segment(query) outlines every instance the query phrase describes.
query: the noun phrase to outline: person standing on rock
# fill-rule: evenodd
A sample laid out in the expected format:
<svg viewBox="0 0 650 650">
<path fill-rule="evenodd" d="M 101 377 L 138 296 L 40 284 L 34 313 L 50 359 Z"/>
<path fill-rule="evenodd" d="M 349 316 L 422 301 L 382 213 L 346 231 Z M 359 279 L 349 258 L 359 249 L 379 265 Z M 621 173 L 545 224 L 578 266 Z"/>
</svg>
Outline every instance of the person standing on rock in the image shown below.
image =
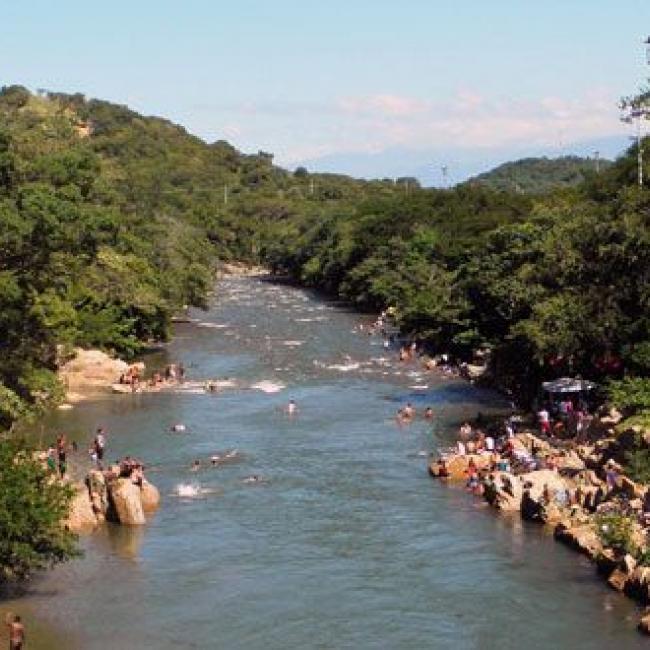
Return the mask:
<svg viewBox="0 0 650 650">
<path fill-rule="evenodd" d="M 542 409 L 537 413 L 539 422 L 540 430 L 542 434 L 549 435 L 551 431 L 550 415 L 548 410 L 543 406 Z"/>
<path fill-rule="evenodd" d="M 106 442 L 104 429 L 101 427 L 97 429 L 94 444 L 96 454 L 97 462 L 100 463 L 103 461 Z"/>
<path fill-rule="evenodd" d="M 13 616 L 8 616 L 7 621 L 7 625 L 9 633 L 9 650 L 23 650 L 25 638 L 25 629 L 23 624 L 19 615 L 15 615 Z"/>
<path fill-rule="evenodd" d="M 64 432 L 57 437 L 56 443 L 58 462 L 59 472 L 62 478 L 63 478 L 66 472 L 67 441 Z"/>
</svg>

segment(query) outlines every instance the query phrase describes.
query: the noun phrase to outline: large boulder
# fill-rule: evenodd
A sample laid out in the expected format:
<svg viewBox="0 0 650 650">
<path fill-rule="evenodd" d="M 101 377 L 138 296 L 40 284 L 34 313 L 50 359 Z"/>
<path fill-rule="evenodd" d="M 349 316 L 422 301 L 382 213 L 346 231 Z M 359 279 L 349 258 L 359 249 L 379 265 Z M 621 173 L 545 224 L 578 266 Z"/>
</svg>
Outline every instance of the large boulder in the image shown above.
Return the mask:
<svg viewBox="0 0 650 650">
<path fill-rule="evenodd" d="M 627 573 L 620 568 L 616 568 L 610 575 L 607 580 L 608 585 L 614 589 L 618 591 L 622 591 L 625 589 L 626 583 L 629 577 Z"/>
<path fill-rule="evenodd" d="M 620 561 L 613 549 L 609 548 L 604 548 L 603 550 L 596 559 L 596 564 L 599 574 L 607 578 L 618 568 L 620 568 Z"/>
<path fill-rule="evenodd" d="M 554 537 L 558 540 L 568 545 L 592 559 L 596 559 L 602 552 L 602 545 L 593 527 L 588 524 L 573 526 L 561 521 L 556 527 L 554 531 Z"/>
<path fill-rule="evenodd" d="M 543 521 L 559 520 L 559 514 L 557 506 L 566 504 L 566 493 L 568 486 L 567 482 L 554 470 L 537 470 L 519 475 L 523 488 L 521 503 L 521 514 L 524 519 Z M 545 490 L 548 494 L 548 502 L 543 498 Z M 547 517 L 547 512 L 552 513 L 552 517 Z"/>
<path fill-rule="evenodd" d="M 159 507 L 160 501 L 160 494 L 158 489 L 148 481 L 144 480 L 141 487 L 141 499 L 142 507 L 145 513 L 153 512 Z"/>
<path fill-rule="evenodd" d="M 494 507 L 502 511 L 509 512 L 515 512 L 521 510 L 521 505 L 523 493 L 522 484 L 518 477 L 512 474 L 505 472 L 493 472 L 490 479 L 486 483 L 484 492 L 484 496 L 487 502 Z"/>
<path fill-rule="evenodd" d="M 69 401 L 78 401 L 87 395 L 110 390 L 112 385 L 119 381 L 120 376 L 128 370 L 129 364 L 119 359 L 115 359 L 100 350 L 85 350 L 78 348 L 75 352 L 75 357 L 60 367 L 58 374 L 59 378 L 66 387 Z"/>
<path fill-rule="evenodd" d="M 87 476 L 87 482 L 92 506 L 97 518 L 100 522 L 105 520 L 109 505 L 108 493 L 106 481 L 103 473 L 96 469 L 92 469 Z"/>
<path fill-rule="evenodd" d="M 532 453 L 534 448 L 537 452 L 549 453 L 553 451 L 552 446 L 547 442 L 536 436 L 530 432 L 523 432 L 516 435 L 516 440 L 522 443 L 528 452 Z"/>
<path fill-rule="evenodd" d="M 563 469 L 576 471 L 580 471 L 585 469 L 586 467 L 585 463 L 580 456 L 576 451 L 570 450 L 564 454 L 560 461 L 560 464 Z"/>
<path fill-rule="evenodd" d="M 135 484 L 128 478 L 120 478 L 109 484 L 109 493 L 115 516 L 119 522 L 124 525 L 142 525 L 146 523 L 142 502 L 140 487 Z"/>
<path fill-rule="evenodd" d="M 625 586 L 625 593 L 630 597 L 644 604 L 650 604 L 650 567 L 641 566 L 637 566 L 632 572 Z"/>
<path fill-rule="evenodd" d="M 92 506 L 87 487 L 83 483 L 75 484 L 75 494 L 72 500 L 68 516 L 64 522 L 64 525 L 73 532 L 77 533 L 90 532 L 98 525 L 98 521 Z"/>
<path fill-rule="evenodd" d="M 620 491 L 630 499 L 643 499 L 646 489 L 644 485 L 638 484 L 633 481 L 629 478 L 625 476 L 621 476 L 619 479 L 618 484 Z"/>
</svg>

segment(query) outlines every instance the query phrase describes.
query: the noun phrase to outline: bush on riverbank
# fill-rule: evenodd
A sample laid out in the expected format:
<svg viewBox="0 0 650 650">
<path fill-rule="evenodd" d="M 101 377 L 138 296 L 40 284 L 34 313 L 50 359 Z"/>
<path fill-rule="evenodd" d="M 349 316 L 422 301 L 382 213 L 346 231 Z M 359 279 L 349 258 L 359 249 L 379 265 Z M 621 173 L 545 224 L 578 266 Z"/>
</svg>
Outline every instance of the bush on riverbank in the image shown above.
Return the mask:
<svg viewBox="0 0 650 650">
<path fill-rule="evenodd" d="M 73 494 L 72 487 L 55 479 L 43 463 L 35 459 L 33 451 L 17 440 L 0 440 L 0 541 L 0 581 L 24 579 L 30 577 L 35 571 L 53 566 L 78 555 L 75 536 L 63 527 L 61 523 L 68 513 Z"/>
<path fill-rule="evenodd" d="M 601 514 L 596 517 L 596 531 L 600 540 L 604 547 L 613 549 L 617 554 L 622 555 L 627 553 L 633 556 L 637 555 L 639 550 L 634 543 L 633 538 L 633 534 L 634 520 L 630 517 L 617 513 Z"/>
</svg>

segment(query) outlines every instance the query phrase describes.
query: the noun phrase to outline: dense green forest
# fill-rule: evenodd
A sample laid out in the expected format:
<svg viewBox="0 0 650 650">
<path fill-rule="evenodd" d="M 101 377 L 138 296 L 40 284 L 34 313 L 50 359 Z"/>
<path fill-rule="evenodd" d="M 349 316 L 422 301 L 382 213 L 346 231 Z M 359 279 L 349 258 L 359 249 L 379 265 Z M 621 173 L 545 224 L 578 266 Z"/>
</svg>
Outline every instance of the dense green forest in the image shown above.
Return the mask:
<svg viewBox="0 0 650 650">
<path fill-rule="evenodd" d="M 223 141 L 208 144 L 165 119 L 142 116 L 123 106 L 63 93 L 31 93 L 17 85 L 0 90 L 0 431 L 25 416 L 39 413 L 62 395 L 55 371 L 75 346 L 99 347 L 131 358 L 148 343 L 169 337 L 171 316 L 186 305 L 205 306 L 219 259 L 263 263 L 279 274 L 346 300 L 365 311 L 393 307 L 401 330 L 430 349 L 470 361 L 476 349 L 488 349 L 494 379 L 524 403 L 536 392 L 540 380 L 577 372 L 606 384 L 612 400 L 638 421 L 650 424 L 650 192 L 636 184 L 636 149 L 596 173 L 585 173 L 581 162 L 571 159 L 547 172 L 544 164 L 515 163 L 526 192 L 516 191 L 499 179 L 512 177 L 513 167 L 493 172 L 488 182 L 470 182 L 451 189 L 422 189 L 414 179 L 363 181 L 332 174 L 313 174 L 303 168 L 290 172 L 275 166 L 269 152 L 245 155 Z M 20 462 L 21 471 L 1 474 L 7 497 L 0 506 L 0 517 L 18 526 L 0 561 L 3 574 L 21 576 L 35 568 L 64 559 L 74 551 L 71 537 L 59 534 L 58 521 L 72 495 L 48 486 L 48 476 L 15 441 L 1 442 L 0 456 Z M 10 491 L 41 496 L 27 508 Z M 650 467 L 648 457 L 637 457 L 639 473 Z"/>
<path fill-rule="evenodd" d="M 540 378 L 576 371 L 599 379 L 626 370 L 643 376 L 650 362 L 648 307 L 648 193 L 635 185 L 635 150 L 575 186 L 539 195 L 505 191 L 470 182 L 448 190 L 423 189 L 412 179 L 363 181 L 332 174 L 312 174 L 302 167 L 292 173 L 275 166 L 270 153 L 244 155 L 223 140 L 208 145 L 165 119 L 142 116 L 122 106 L 62 93 L 32 94 L 18 85 L 0 91 L 0 327 L 3 352 L 0 364 L 0 424 L 6 427 L 22 414 L 42 407 L 61 392 L 53 371 L 74 346 L 98 346 L 128 357 L 138 353 L 147 341 L 168 338 L 170 317 L 185 305 L 204 306 L 218 259 L 260 262 L 303 283 L 348 300 L 362 309 L 397 308 L 399 326 L 431 347 L 468 360 L 476 348 L 490 348 L 493 368 L 500 383 L 524 399 L 532 394 Z M 583 164 L 577 158 L 554 162 L 553 179 Z M 514 164 L 534 174 L 526 162 Z"/>
<path fill-rule="evenodd" d="M 0 346 L 0 428 L 9 426 L 20 416 L 46 406 L 62 392 L 53 372 L 74 346 L 97 346 L 128 357 L 139 353 L 147 341 L 167 339 L 171 316 L 185 305 L 203 306 L 213 283 L 215 263 L 220 259 L 259 260 L 274 223 L 326 218 L 341 206 L 348 208 L 363 200 L 404 194 L 403 185 L 389 181 L 364 182 L 337 175 L 310 175 L 304 168 L 291 173 L 274 166 L 272 154 L 244 155 L 222 140 L 209 145 L 166 120 L 142 116 L 122 106 L 62 93 L 31 93 L 18 85 L 0 90 Z"/>
<path fill-rule="evenodd" d="M 500 385 L 525 404 L 537 392 L 540 380 L 577 372 L 606 384 L 624 375 L 644 377 L 650 368 L 650 229 L 650 194 L 636 185 L 636 149 L 632 149 L 600 174 L 594 174 L 577 187 L 561 189 L 539 196 L 493 190 L 469 183 L 449 190 L 419 190 L 404 196 L 365 200 L 329 215 L 315 214 L 271 224 L 275 234 L 262 253 L 273 269 L 290 274 L 304 284 L 327 290 L 363 308 L 395 307 L 402 330 L 424 342 L 431 350 L 448 352 L 468 361 L 477 348 L 490 349 L 492 374 Z"/>
<path fill-rule="evenodd" d="M 648 324 L 648 280 L 649 258 L 647 192 L 635 186 L 635 151 L 577 185 L 537 196 L 498 190 L 474 182 L 446 190 L 422 189 L 411 179 L 368 181 L 298 169 L 292 173 L 274 166 L 271 153 L 244 155 L 222 140 L 209 145 L 164 119 L 142 116 L 122 106 L 62 93 L 33 94 L 15 85 L 0 92 L 0 326 L 4 351 L 0 365 L 0 420 L 5 427 L 23 413 L 56 396 L 59 389 L 52 372 L 74 345 L 97 346 L 128 356 L 138 353 L 147 341 L 167 338 L 171 315 L 185 305 L 204 306 L 219 258 L 260 262 L 303 283 L 349 300 L 363 310 L 395 306 L 401 328 L 435 348 L 468 359 L 476 348 L 491 348 L 493 366 L 502 385 L 525 397 L 541 378 L 562 372 L 580 372 L 599 378 L 624 369 L 645 373 L 650 355 Z M 579 159 L 561 159 L 568 169 L 553 160 L 555 176 L 580 166 Z M 513 164 L 531 171 L 526 161 Z"/>
<path fill-rule="evenodd" d="M 478 184 L 492 189 L 529 194 L 543 194 L 558 189 L 577 186 L 601 171 L 605 170 L 612 164 L 610 160 L 602 159 L 598 160 L 573 156 L 563 156 L 555 158 L 542 157 L 538 158 L 526 158 L 511 162 L 507 162 L 487 172 L 478 175 L 468 180 L 467 184 Z"/>
</svg>

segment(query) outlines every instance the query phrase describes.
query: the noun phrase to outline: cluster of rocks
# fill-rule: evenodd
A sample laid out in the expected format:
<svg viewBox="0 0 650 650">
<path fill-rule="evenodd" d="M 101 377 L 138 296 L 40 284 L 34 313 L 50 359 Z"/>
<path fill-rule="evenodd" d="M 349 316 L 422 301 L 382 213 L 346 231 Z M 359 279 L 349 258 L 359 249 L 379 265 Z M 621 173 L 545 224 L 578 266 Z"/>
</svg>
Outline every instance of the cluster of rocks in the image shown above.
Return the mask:
<svg viewBox="0 0 650 650">
<path fill-rule="evenodd" d="M 591 559 L 610 586 L 645 605 L 650 605 L 650 567 L 639 565 L 633 555 L 604 546 L 598 527 L 599 516 L 610 514 L 625 514 L 633 523 L 630 533 L 632 546 L 641 550 L 648 547 L 647 532 L 643 523 L 647 505 L 647 486 L 637 484 L 624 475 L 615 459 L 622 459 L 628 442 L 625 434 L 608 438 L 589 444 L 556 447 L 530 433 L 519 433 L 512 442 L 523 449 L 543 450 L 556 457 L 558 469 L 541 469 L 527 472 L 495 471 L 489 454 L 449 455 L 446 459 L 447 478 L 454 480 L 466 480 L 471 468 L 477 468 L 482 477 L 480 492 L 490 505 L 501 511 L 519 513 L 523 519 L 544 523 L 552 528 L 555 539 L 573 548 Z M 650 634 L 650 608 L 638 624 L 641 631 Z M 440 464 L 435 462 L 430 465 L 430 473 L 436 477 L 440 471 Z M 616 474 L 615 485 L 607 485 L 606 471 Z"/>
<path fill-rule="evenodd" d="M 76 493 L 73 499 L 68 517 L 64 525 L 74 532 L 89 532 L 105 521 L 128 525 L 142 525 L 146 523 L 146 516 L 158 508 L 160 501 L 159 490 L 144 478 L 140 484 L 135 483 L 129 478 L 119 478 L 119 466 L 108 472 L 104 472 L 94 469 L 89 472 L 84 481 L 75 484 Z"/>
</svg>

